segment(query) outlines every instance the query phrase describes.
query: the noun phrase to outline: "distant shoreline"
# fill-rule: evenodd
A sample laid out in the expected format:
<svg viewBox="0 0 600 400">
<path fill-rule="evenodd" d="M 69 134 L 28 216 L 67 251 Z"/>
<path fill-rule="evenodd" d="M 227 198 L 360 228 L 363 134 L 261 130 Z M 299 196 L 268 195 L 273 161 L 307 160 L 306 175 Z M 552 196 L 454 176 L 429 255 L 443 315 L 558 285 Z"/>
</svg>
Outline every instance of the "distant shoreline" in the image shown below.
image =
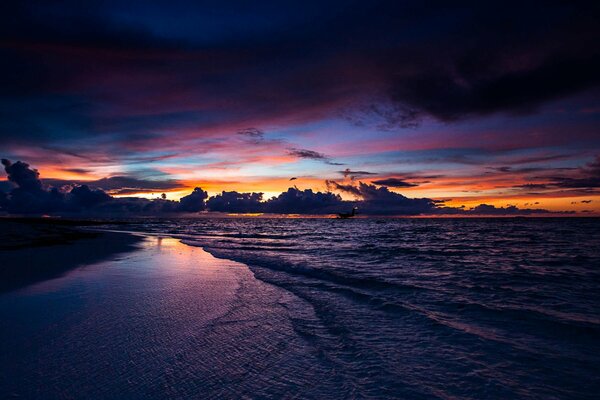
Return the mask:
<svg viewBox="0 0 600 400">
<path fill-rule="evenodd" d="M 81 230 L 79 226 L 96 225 L 100 222 L 37 218 L 0 218 L 0 293 L 15 290 L 42 281 L 59 277 L 68 271 L 78 267 L 107 259 L 118 254 L 134 250 L 136 243 L 142 240 L 139 236 L 126 233 L 91 231 Z"/>
</svg>

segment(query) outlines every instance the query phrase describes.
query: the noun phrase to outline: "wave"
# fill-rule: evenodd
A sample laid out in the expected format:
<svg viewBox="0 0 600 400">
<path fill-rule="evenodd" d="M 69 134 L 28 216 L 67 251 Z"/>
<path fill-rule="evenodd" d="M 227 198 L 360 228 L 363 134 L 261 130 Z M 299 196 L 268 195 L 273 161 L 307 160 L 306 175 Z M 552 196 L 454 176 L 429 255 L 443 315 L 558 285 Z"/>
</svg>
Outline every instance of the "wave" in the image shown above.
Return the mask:
<svg viewBox="0 0 600 400">
<path fill-rule="evenodd" d="M 367 398 L 371 387 L 392 388 L 390 394 L 404 390 L 408 398 L 506 398 L 587 397 L 596 392 L 591 372 L 599 363 L 600 311 L 600 272 L 599 229 L 598 222 L 482 220 L 457 221 L 417 220 L 363 220 L 341 226 L 330 221 L 278 220 L 191 222 L 184 227 L 167 224 L 153 230 L 176 233 L 185 244 L 202 247 L 217 257 L 245 263 L 259 280 L 286 290 L 298 304 L 289 303 L 293 329 L 325 360 L 356 383 L 356 391 Z"/>
</svg>

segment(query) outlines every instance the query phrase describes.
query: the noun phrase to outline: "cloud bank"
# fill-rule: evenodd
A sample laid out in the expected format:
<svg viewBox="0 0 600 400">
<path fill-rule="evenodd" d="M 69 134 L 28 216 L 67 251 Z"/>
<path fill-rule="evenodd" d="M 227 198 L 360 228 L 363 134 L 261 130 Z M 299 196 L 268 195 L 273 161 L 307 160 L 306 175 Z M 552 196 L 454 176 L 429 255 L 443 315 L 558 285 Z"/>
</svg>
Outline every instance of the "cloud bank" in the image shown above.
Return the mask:
<svg viewBox="0 0 600 400">
<path fill-rule="evenodd" d="M 26 163 L 19 161 L 13 163 L 5 158 L 1 161 L 12 187 L 7 191 L 0 191 L 0 211 L 11 214 L 67 214 L 115 216 L 132 215 L 163 215 L 177 213 L 196 213 L 204 211 L 231 213 L 315 214 L 333 214 L 345 211 L 356 206 L 363 215 L 526 215 L 551 213 L 543 209 L 522 209 L 512 206 L 506 208 L 483 204 L 469 210 L 444 206 L 443 202 L 427 198 L 412 198 L 390 191 L 387 186 L 378 186 L 361 182 L 350 184 L 342 184 L 335 181 L 326 181 L 328 191 L 322 192 L 309 189 L 303 190 L 294 187 L 263 202 L 263 193 L 241 193 L 233 191 L 225 191 L 209 198 L 208 193 L 198 187 L 178 201 L 167 200 L 162 198 L 150 199 L 132 197 L 116 198 L 102 190 L 83 184 L 66 185 L 70 190 L 60 190 L 55 187 L 45 187 L 37 170 L 33 169 Z M 341 196 L 334 192 L 343 192 L 357 197 L 355 201 L 343 200 Z"/>
<path fill-rule="evenodd" d="M 150 200 L 141 198 L 117 198 L 113 197 L 101 189 L 92 189 L 87 185 L 70 184 L 65 186 L 72 187 L 67 191 L 62 191 L 55 187 L 45 188 L 37 170 L 30 168 L 29 164 L 19 161 L 13 163 L 5 158 L 1 161 L 10 182 L 16 186 L 8 192 L 3 192 L 0 198 L 0 209 L 11 214 L 53 214 L 70 213 L 93 214 L 158 214 L 176 212 L 197 212 L 205 209 L 205 200 L 209 195 L 197 187 L 190 195 L 182 197 L 179 202 L 161 199 Z"/>
</svg>

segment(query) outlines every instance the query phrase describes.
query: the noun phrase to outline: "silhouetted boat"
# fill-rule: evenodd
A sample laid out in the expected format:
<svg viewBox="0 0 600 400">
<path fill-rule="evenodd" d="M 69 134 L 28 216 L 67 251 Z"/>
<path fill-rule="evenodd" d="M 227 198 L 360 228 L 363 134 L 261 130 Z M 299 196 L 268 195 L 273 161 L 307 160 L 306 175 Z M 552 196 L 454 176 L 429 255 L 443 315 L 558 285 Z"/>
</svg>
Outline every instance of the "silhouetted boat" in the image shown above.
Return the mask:
<svg viewBox="0 0 600 400">
<path fill-rule="evenodd" d="M 346 219 L 354 217 L 356 215 L 356 211 L 358 208 L 359 207 L 354 207 L 350 213 L 338 213 L 338 218 L 342 219 Z"/>
</svg>

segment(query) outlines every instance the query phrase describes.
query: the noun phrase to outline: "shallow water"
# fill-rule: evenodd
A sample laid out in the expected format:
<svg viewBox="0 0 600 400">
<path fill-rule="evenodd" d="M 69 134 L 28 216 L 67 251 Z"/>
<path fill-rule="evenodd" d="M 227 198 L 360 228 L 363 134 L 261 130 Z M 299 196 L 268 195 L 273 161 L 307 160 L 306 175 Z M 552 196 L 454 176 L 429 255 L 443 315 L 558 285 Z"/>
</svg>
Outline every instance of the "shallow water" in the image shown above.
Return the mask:
<svg viewBox="0 0 600 400">
<path fill-rule="evenodd" d="M 185 245 L 174 239 L 151 238 L 144 241 L 140 250 L 115 260 L 95 264 L 72 272 L 63 277 L 0 296 L 0 398 L 63 399 L 81 398 L 132 399 L 199 398 L 250 398 L 260 390 L 261 396 L 275 398 L 301 387 L 300 381 L 308 383 L 314 374 L 329 375 L 304 341 L 295 334 L 288 309 L 294 307 L 289 293 L 255 279 L 245 265 L 215 258 L 201 249 Z M 320 381 L 296 391 L 309 397 L 323 395 Z M 327 390 L 336 384 L 330 381 Z"/>
<path fill-rule="evenodd" d="M 178 264 L 181 268 L 173 270 L 151 257 L 145 262 L 131 260 L 141 253 L 134 253 L 110 267 L 110 271 L 122 271 L 114 283 L 106 284 L 108 268 L 86 268 L 96 274 L 82 280 L 78 272 L 64 277 L 75 281 L 56 292 L 23 292 L 0 297 L 0 317 L 23 330 L 24 338 L 41 323 L 63 329 L 65 319 L 57 323 L 37 308 L 48 305 L 75 318 L 87 314 L 86 330 L 74 329 L 72 336 L 53 333 L 51 341 L 74 347 L 66 359 L 74 356 L 80 370 L 97 357 L 77 359 L 81 349 L 72 343 L 86 343 L 85 352 L 94 349 L 93 341 L 119 342 L 120 353 L 106 353 L 106 363 L 113 363 L 140 343 L 153 342 L 160 358 L 151 353 L 144 374 L 135 369 L 126 375 L 138 381 L 139 392 L 122 384 L 138 396 L 160 393 L 187 395 L 193 392 L 209 397 L 318 398 L 442 398 L 450 399 L 513 398 L 596 398 L 600 385 L 600 221 L 596 219 L 365 219 L 361 220 L 285 219 L 189 219 L 185 220 L 145 220 L 132 225 L 131 229 L 177 236 L 190 246 L 200 246 L 217 257 L 242 262 L 251 268 L 223 261 L 239 283 L 231 299 L 243 317 L 233 317 L 227 323 L 217 318 L 211 326 L 220 332 L 203 341 L 206 308 L 200 308 L 203 290 L 216 287 L 194 269 L 195 260 L 208 256 L 198 248 Z M 160 301 L 152 294 L 159 286 L 168 294 L 163 277 L 165 267 L 171 280 L 181 282 L 184 295 Z M 123 305 L 142 304 L 137 326 L 123 315 Z M 26 349 L 15 344 L 4 329 L 1 340 L 17 359 Z M 127 369 L 127 363 L 109 376 L 116 381 Z M 45 370 L 45 355 L 37 354 L 38 370 Z M 114 385 L 97 372 L 95 379 Z M 206 363 L 215 365 L 206 379 Z M 134 360 L 144 356 L 143 352 L 128 355 Z M 82 311 L 77 308 L 82 302 L 92 308 Z M 81 295 L 81 284 L 92 292 Z M 52 364 L 63 365 L 50 354 Z M 60 376 L 52 376 L 51 382 L 61 382 Z M 159 377 L 160 386 L 149 384 Z M 182 362 L 173 354 L 185 354 Z M 136 328 L 145 334 L 138 338 Z"/>
<path fill-rule="evenodd" d="M 600 221 L 596 219 L 371 219 L 354 220 L 260 219 L 231 219 L 227 220 L 188 220 L 183 226 L 176 221 L 141 225 L 137 229 L 155 229 L 187 236 L 186 243 L 203 246 L 214 255 L 247 263 L 259 279 L 282 288 L 308 303 L 318 318 L 317 322 L 294 318 L 295 327 L 323 356 L 323 362 L 344 375 L 345 395 L 417 398 L 594 398 L 600 387 Z"/>
</svg>

